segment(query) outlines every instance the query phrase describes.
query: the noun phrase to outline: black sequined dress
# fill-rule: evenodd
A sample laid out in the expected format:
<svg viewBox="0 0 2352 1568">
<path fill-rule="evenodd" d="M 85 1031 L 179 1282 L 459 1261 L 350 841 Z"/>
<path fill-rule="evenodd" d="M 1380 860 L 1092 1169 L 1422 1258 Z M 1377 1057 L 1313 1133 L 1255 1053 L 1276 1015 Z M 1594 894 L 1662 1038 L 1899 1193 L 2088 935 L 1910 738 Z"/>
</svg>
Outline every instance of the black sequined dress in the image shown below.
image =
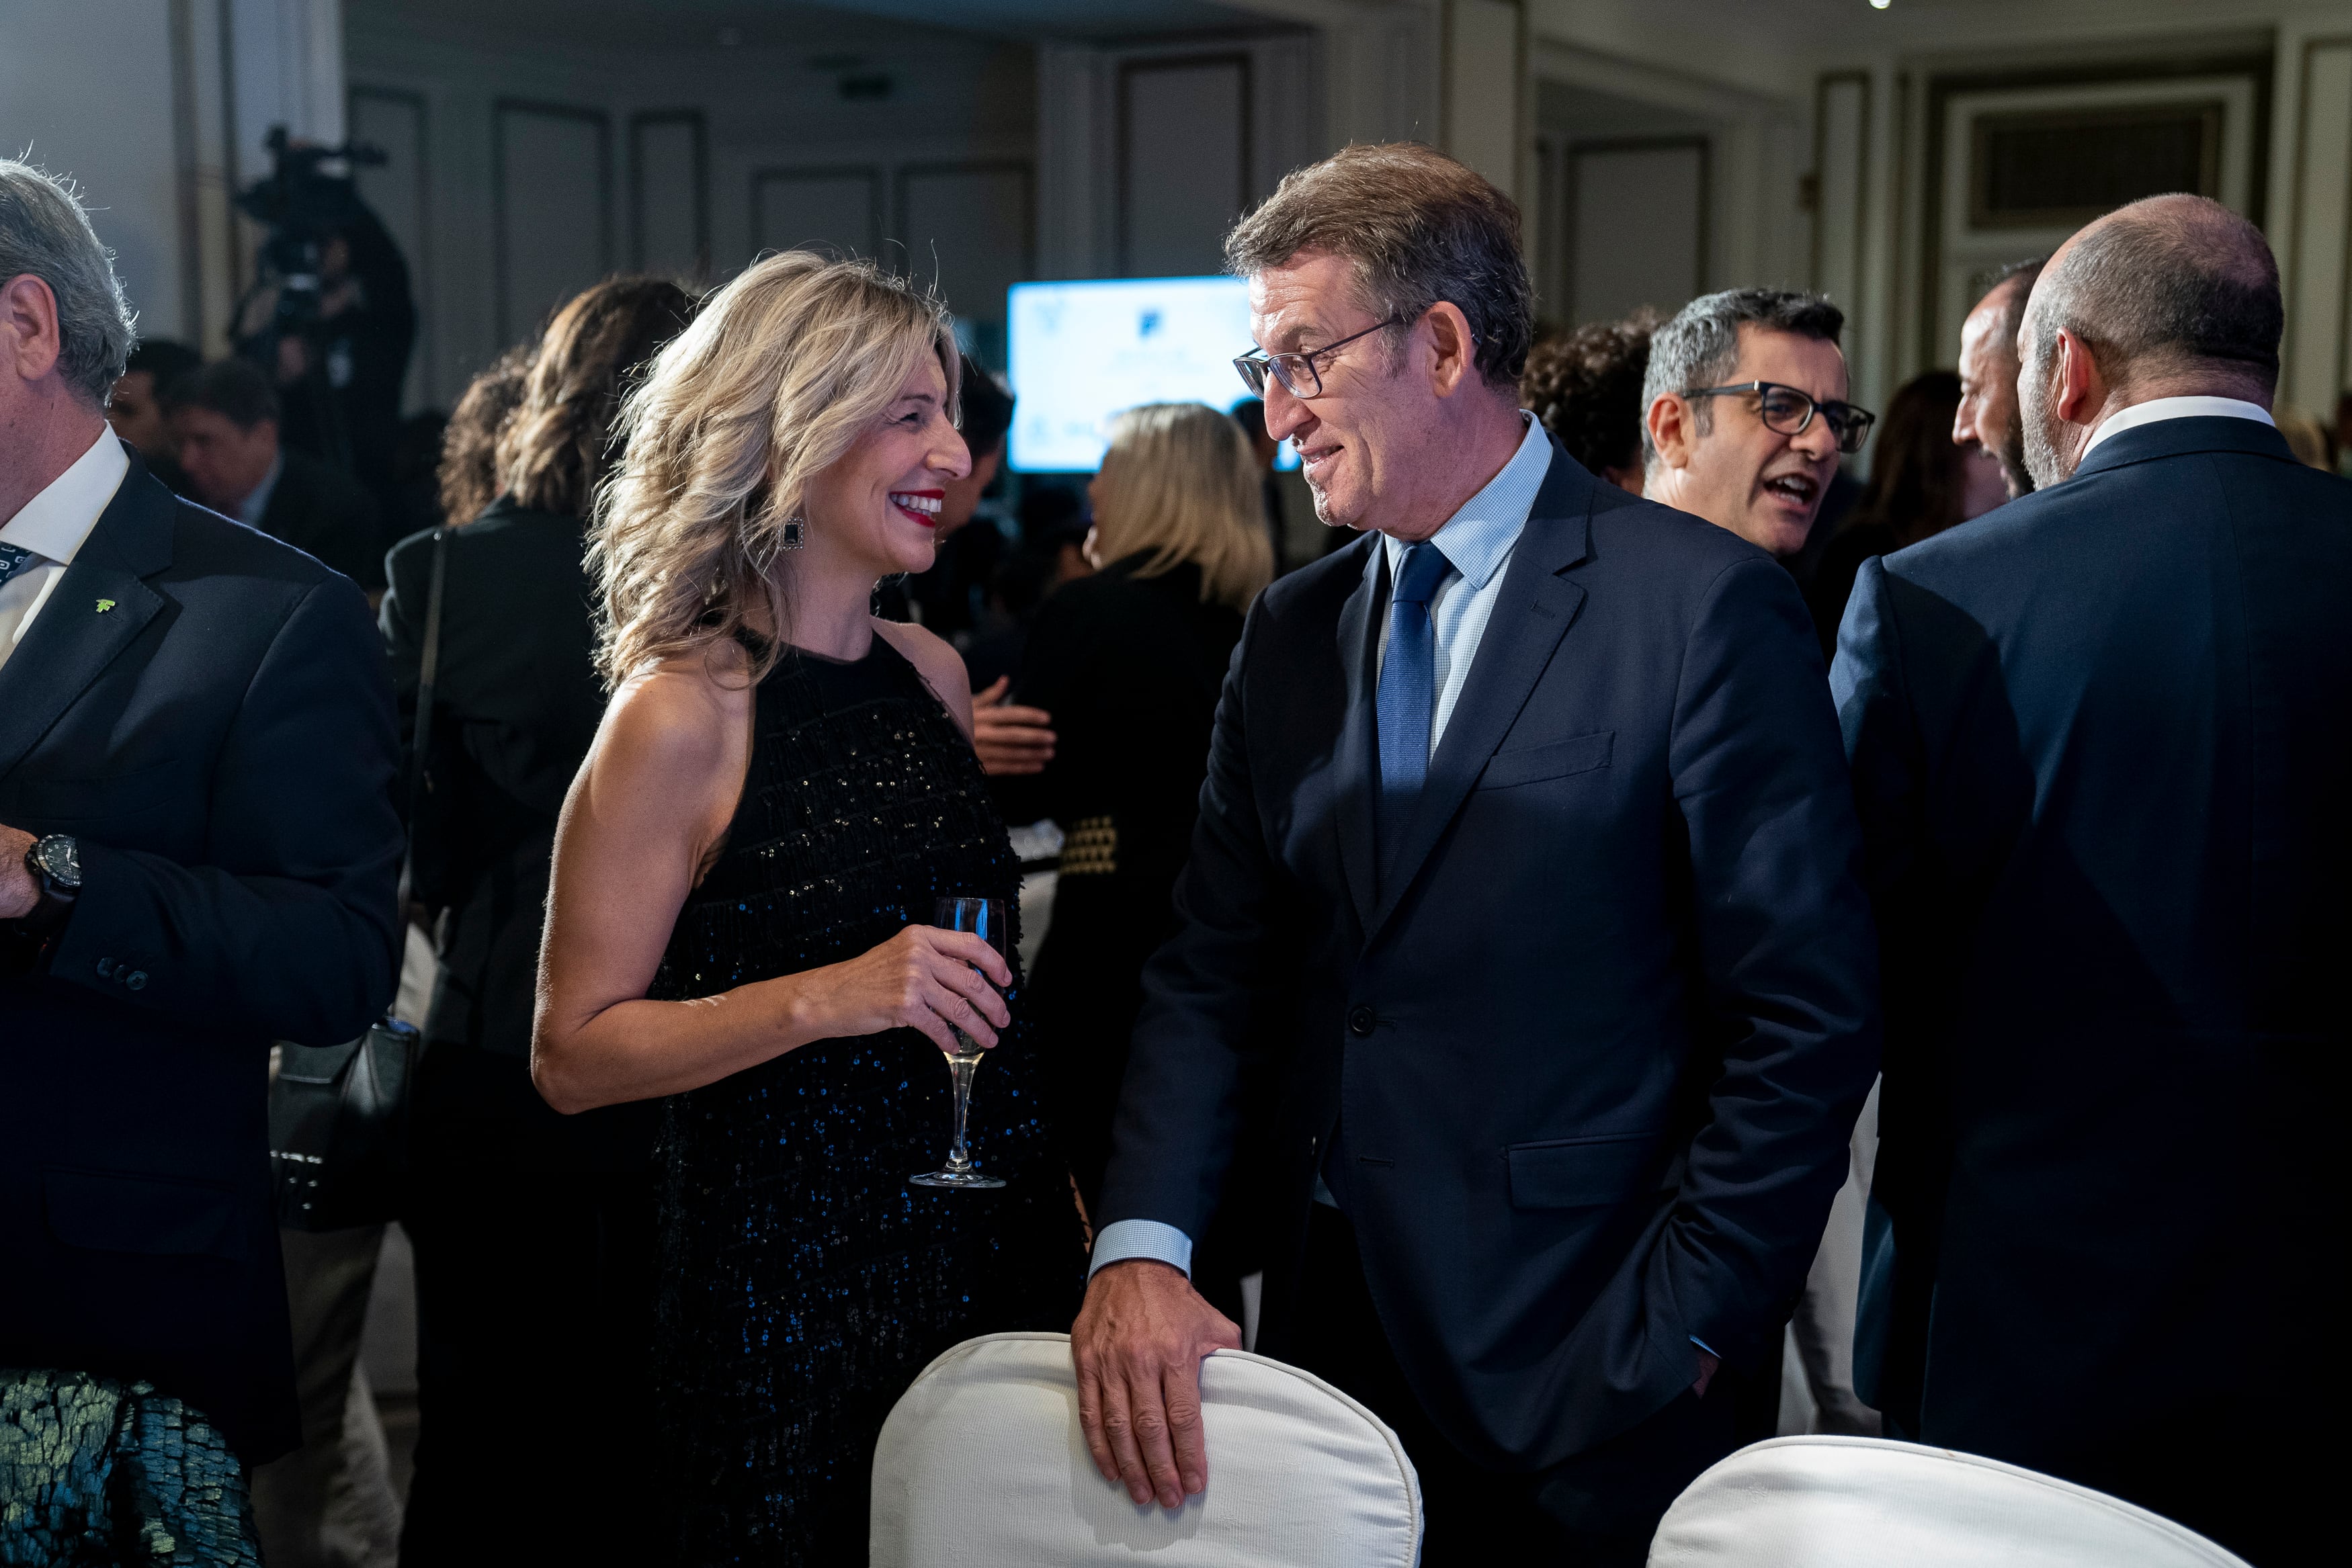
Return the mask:
<svg viewBox="0 0 2352 1568">
<path fill-rule="evenodd" d="M 909 1187 L 907 1177 L 943 1163 L 950 1135 L 950 1078 L 940 1051 L 915 1030 L 818 1041 L 667 1102 L 660 1142 L 660 1285 L 655 1338 L 661 1482 L 677 1522 L 677 1563 L 846 1563 L 865 1561 L 871 1450 L 888 1409 L 932 1357 L 961 1341 L 991 1332 L 1066 1329 L 1076 1307 L 1085 1263 L 1068 1180 L 1049 1125 L 1040 1061 L 1022 1035 L 1017 982 L 1013 1029 L 980 1068 L 972 1093 L 970 1140 L 977 1162 L 1010 1185 L 993 1192 Z M 878 634 L 867 657 L 847 664 L 791 651 L 757 689 L 754 741 L 743 794 L 722 855 L 682 910 L 650 996 L 687 999 L 853 957 L 931 915 L 938 895 L 996 895 L 1017 912 L 1018 867 L 971 747 L 917 671 Z"/>
</svg>

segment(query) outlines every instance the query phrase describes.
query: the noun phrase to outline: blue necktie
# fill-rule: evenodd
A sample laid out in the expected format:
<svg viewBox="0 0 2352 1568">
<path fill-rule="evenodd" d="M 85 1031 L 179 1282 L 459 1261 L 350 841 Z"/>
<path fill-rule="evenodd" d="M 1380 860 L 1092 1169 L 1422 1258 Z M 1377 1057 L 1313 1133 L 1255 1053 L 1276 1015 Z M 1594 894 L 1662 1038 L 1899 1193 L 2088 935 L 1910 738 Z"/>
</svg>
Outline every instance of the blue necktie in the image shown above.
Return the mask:
<svg viewBox="0 0 2352 1568">
<path fill-rule="evenodd" d="M 1377 693 L 1377 728 L 1381 781 L 1378 862 L 1383 869 L 1400 846 L 1427 774 L 1434 697 L 1434 637 L 1428 602 L 1451 564 L 1437 546 L 1425 540 L 1407 549 L 1391 598 L 1388 635 Z"/>
<path fill-rule="evenodd" d="M 38 559 L 33 551 L 0 541 L 0 586 L 4 586 L 21 570 Z"/>
</svg>

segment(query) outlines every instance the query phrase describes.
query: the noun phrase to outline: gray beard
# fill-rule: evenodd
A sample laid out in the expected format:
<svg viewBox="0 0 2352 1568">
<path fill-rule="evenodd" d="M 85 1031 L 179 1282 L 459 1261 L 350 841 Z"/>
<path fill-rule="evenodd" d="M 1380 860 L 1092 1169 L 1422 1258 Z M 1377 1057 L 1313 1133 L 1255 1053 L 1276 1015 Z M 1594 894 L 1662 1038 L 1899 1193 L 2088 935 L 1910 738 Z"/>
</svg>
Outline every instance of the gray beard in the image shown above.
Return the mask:
<svg viewBox="0 0 2352 1568">
<path fill-rule="evenodd" d="M 2036 487 L 2035 479 L 2028 465 L 2023 433 L 2023 418 L 2021 410 L 2004 433 L 1996 456 L 2003 474 L 2010 497 L 2015 499 L 2033 492 Z"/>
<path fill-rule="evenodd" d="M 2021 438 L 2023 467 L 2035 487 L 2047 488 L 2063 483 L 2073 475 L 2073 461 L 2063 451 L 2057 418 L 2047 409 L 2042 378 L 2030 372 L 2020 380 L 2017 423 Z"/>
<path fill-rule="evenodd" d="M 2037 488 L 2047 488 L 2064 483 L 2072 475 L 2072 462 L 2060 445 L 2054 420 L 2035 419 L 2028 422 L 2024 436 L 2024 458 L 2028 474 Z"/>
</svg>

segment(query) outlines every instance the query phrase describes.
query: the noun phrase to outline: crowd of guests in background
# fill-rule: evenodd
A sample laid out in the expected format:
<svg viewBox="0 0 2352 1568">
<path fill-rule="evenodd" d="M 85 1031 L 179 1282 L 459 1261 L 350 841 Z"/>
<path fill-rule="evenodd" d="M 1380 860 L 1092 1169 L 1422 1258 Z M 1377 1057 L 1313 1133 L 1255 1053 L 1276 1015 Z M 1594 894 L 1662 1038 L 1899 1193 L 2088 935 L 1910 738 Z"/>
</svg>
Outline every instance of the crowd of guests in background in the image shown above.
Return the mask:
<svg viewBox="0 0 2352 1568">
<path fill-rule="evenodd" d="M 0 1310 L 0 1361 L 152 1380 L 250 1464 L 259 1538 L 272 1563 L 327 1563 L 396 1531 L 403 1563 L 717 1561 L 751 1542 L 788 1562 L 863 1550 L 866 1451 L 895 1396 L 933 1352 L 971 1333 L 1070 1326 L 1106 1207 L 1132 1228 L 1138 1181 L 1114 1179 L 1119 1138 L 1149 1140 L 1129 1061 L 1149 998 L 1209 985 L 1160 949 L 1302 916 L 1306 893 L 1179 885 L 1196 841 L 1235 859 L 1281 855 L 1282 813 L 1230 811 L 1261 751 L 1231 749 L 1250 617 L 1275 580 L 1309 568 L 1343 629 L 1341 574 L 1297 556 L 1274 460 L 1339 361 L 1280 354 L 1237 408 L 1153 403 L 1121 413 L 1088 486 L 1009 481 L 1010 391 L 955 341 L 939 304 L 866 266 L 772 256 L 706 298 L 648 276 L 599 282 L 478 373 L 447 417 L 374 418 L 362 463 L 331 449 L 270 369 L 131 336 L 85 217 L 42 175 L 0 164 L 0 314 L 16 349 L 6 396 L 72 402 L 1 466 L 0 604 L 0 657 L 58 662 L 41 728 L 0 716 L 0 823 L 71 831 L 82 870 L 41 883 L 10 940 L 10 1007 L 34 1033 L 105 1041 L 117 1073 L 4 1081 L 61 1129 L 11 1177 L 89 1231 L 165 1200 L 64 1187 L 39 1170 L 95 1164 L 232 1194 L 125 1248 L 162 1260 L 137 1278 L 47 1233 L 13 1186 L 0 1236 L 42 1285 Z M 1838 307 L 1809 293 L 1749 287 L 1535 338 L 1521 364 L 1489 364 L 1499 304 L 1431 307 L 1433 363 L 1533 416 L 1497 449 L 1525 517 L 1553 443 L 1614 500 L 1577 500 L 1597 518 L 1642 497 L 1738 535 L 1796 580 L 1749 607 L 1769 664 L 1800 599 L 1820 666 L 1883 705 L 1903 582 L 1874 561 L 1984 522 L 2061 474 L 2033 444 L 2035 258 L 1993 277 L 1945 369 L 1914 377 L 1875 413 L 1854 402 Z M 404 917 L 429 948 L 404 1227 L 415 1249 L 420 1435 L 403 1521 L 380 1466 L 346 1437 L 379 1229 L 257 1239 L 258 1067 L 241 1108 L 188 1065 L 190 1045 L 352 1036 L 391 996 L 394 876 L 406 849 Z M 1728 1434 L 1771 1435 L 1788 1322 L 1824 1428 L 1935 1437 L 1916 1381 L 1919 1285 L 1882 1251 L 1866 1285 L 1858 1224 L 1832 1236 L 1769 1323 L 1688 1332 L 1699 1399 L 1722 1364 Z M 1296 1246 L 1264 1194 L 1292 1179 L 1357 1229 L 1307 1232 L 1361 1300 L 1356 1236 L 1376 1211 L 1284 1142 L 1271 1075 L 1245 1067 L 1181 1264 L 1214 1312 L 1242 1321 L 1243 1282 Z M 950 1027 L 1022 1044 L 982 1079 L 982 1148 L 1007 1193 L 911 1198 L 899 1180 L 932 1158 L 948 1085 L 934 1048 Z M 1033 966 L 923 926 L 935 894 L 984 892 L 1018 905 L 1020 865 L 1003 828 L 1044 820 L 1061 831 L 1052 916 Z M 1872 884 L 1888 937 L 1888 1040 L 1945 1000 L 1971 887 L 1923 914 L 1901 875 Z M 1457 1416 L 1424 1422 L 1369 1309 L 1366 1345 L 1440 1511 L 1480 1499 Z M 1364 556 L 1380 607 L 1436 618 L 1436 732 L 1446 727 L 1445 651 L 1482 580 L 1430 578 L 1395 538 Z M 102 653 L 30 640 L 37 568 L 83 550 L 116 572 L 75 635 L 123 637 Z M 1916 1196 L 1923 1141 L 1948 1163 L 1967 1132 L 1910 1082 L 1884 1113 Z M 1846 711 L 1874 858 L 1917 805 Z M 143 1320 L 69 1322 L 96 1293 L 188 1299 L 200 1349 Z M 2352 462 L 2351 394 L 2333 432 L 2279 410 L 2278 430 L 2312 467 Z M 1096 1458 L 1147 1498 L 1193 1478 L 1105 1442 Z M 2127 1493 L 2162 1468 L 2097 1452 L 2078 1471 Z M 2273 1550 L 2265 1532 L 2186 1483 L 2207 1528 Z M 1872 1196 L 1876 1099 L 1853 1145 L 1848 1203 Z M 1885 1343 L 1853 1348 L 1856 1298 L 1893 1291 Z M 1939 703 L 1981 650 L 1957 649 L 1903 701 Z M 2245 238 L 2196 214 L 2155 219 L 2217 255 Z M 115 1108 L 97 1154 L 60 1120 L 93 1098 Z M 166 788 L 184 758 L 226 758 L 195 804 Z M 1956 864 L 1978 821 L 1900 852 Z M 1415 163 L 1450 214 L 1484 198 Z M 99 405 L 131 457 L 85 430 L 73 411 Z M 1850 1122 L 1867 1074 L 1820 1091 Z M 1253 277 L 1318 251 L 1275 242 Z M 2343 513 L 2339 496 L 2293 489 L 2293 505 Z M 424 780 L 395 821 L 394 779 Z M 2158 327 L 2133 351 L 2172 364 Z"/>
<path fill-rule="evenodd" d="M 2042 260 L 2003 267 L 1963 323 L 1957 371 L 1929 370 L 1896 390 L 1871 436 L 1866 476 L 1841 461 L 1827 476 L 1761 474 L 1758 489 L 1793 488 L 1793 501 L 1738 503 L 1690 464 L 1711 421 L 1667 433 L 1675 455 L 1664 456 L 1647 422 L 1675 367 L 1646 387 L 1654 337 L 1706 333 L 1703 353 L 1762 310 L 1789 312 L 1789 325 L 1767 322 L 1774 334 L 1838 347 L 1843 316 L 1824 300 L 1767 290 L 1734 290 L 1696 300 L 1669 321 L 1654 311 L 1540 334 L 1519 382 L 1524 403 L 1586 470 L 1636 495 L 1650 493 L 1726 525 L 1781 558 L 1802 586 L 1828 658 L 1860 560 L 1913 544 L 2032 490 L 2015 414 L 2016 332 Z M 537 344 L 516 345 L 474 377 L 450 415 L 413 415 L 403 429 L 431 450 L 429 507 L 401 487 L 371 491 L 347 470 L 281 439 L 278 395 L 270 377 L 240 360 L 206 363 L 184 344 L 142 339 L 110 395 L 108 420 L 174 491 L 295 545 L 379 595 L 385 586 L 384 551 L 420 528 L 478 517 L 500 491 L 497 439 L 527 384 Z M 936 565 L 882 583 L 875 612 L 936 630 L 962 652 L 982 706 L 1008 704 L 1032 620 L 1050 593 L 1096 569 L 1086 546 L 1094 497 L 1062 482 L 1028 483 L 1016 507 L 1003 505 L 1003 461 L 1013 402 L 1001 379 L 972 361 L 961 418 L 977 462 L 941 511 Z M 1234 406 L 1261 492 L 1273 576 L 1304 562 L 1286 559 L 1284 507 L 1260 399 Z M 2300 461 L 2324 470 L 2352 469 L 2352 393 L 2333 423 L 2281 409 L 2277 425 Z M 1050 748 L 1051 725 L 1034 709 L 1012 713 L 984 753 L 1010 775 Z M 1745 382 L 1778 367 L 1743 357 L 1733 374 Z M 1792 445 L 1781 467 L 1822 466 Z M 1768 509 L 1800 518 L 1792 524 L 1766 522 Z"/>
</svg>

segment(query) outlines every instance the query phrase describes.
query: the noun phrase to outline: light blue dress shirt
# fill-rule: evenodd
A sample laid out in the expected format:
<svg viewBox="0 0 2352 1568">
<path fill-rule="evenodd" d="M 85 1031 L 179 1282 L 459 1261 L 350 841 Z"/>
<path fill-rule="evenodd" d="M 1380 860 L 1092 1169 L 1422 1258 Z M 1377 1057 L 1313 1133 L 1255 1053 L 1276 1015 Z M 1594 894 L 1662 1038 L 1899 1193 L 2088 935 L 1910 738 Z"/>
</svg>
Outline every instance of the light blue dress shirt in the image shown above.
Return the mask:
<svg viewBox="0 0 2352 1568">
<path fill-rule="evenodd" d="M 1550 465 L 1549 438 L 1531 414 L 1522 413 L 1527 428 L 1519 447 L 1507 464 L 1432 537 L 1450 564 L 1431 599 L 1434 686 L 1429 748 L 1433 753 L 1462 693 L 1479 645 L 1501 593 L 1508 562 Z M 1112 1262 L 1139 1258 L 1165 1262 L 1189 1274 L 1193 1240 L 1180 1228 L 1160 1221 L 1132 1218 L 1105 1226 L 1096 1238 L 1089 1274 Z M 1392 581 L 1409 546 L 1391 537 L 1381 541 Z M 1367 559 L 1367 580 L 1375 580 L 1382 560 L 1377 554 Z M 1318 1202 L 1332 1202 L 1318 1174 L 1314 1195 Z M 1386 632 L 1375 656 L 1384 661 Z"/>
</svg>

